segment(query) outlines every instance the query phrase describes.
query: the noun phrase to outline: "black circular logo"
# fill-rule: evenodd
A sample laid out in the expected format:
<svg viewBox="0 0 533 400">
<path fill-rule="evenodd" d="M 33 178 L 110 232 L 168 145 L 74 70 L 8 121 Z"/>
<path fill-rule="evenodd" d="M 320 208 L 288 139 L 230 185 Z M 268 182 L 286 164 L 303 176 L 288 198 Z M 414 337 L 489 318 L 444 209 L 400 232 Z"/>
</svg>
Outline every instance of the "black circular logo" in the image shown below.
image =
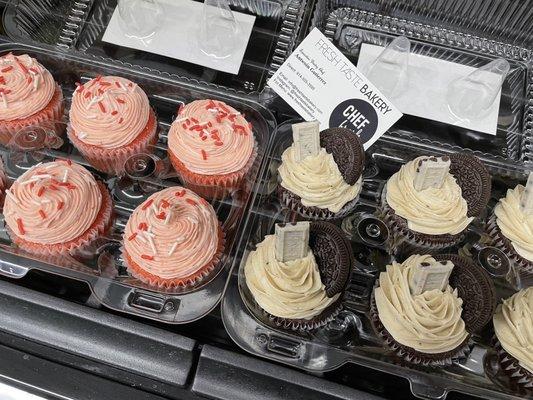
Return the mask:
<svg viewBox="0 0 533 400">
<path fill-rule="evenodd" d="M 361 99 L 352 99 L 344 101 L 335 107 L 330 117 L 329 124 L 330 128 L 337 127 L 348 128 L 358 134 L 363 144 L 370 140 L 375 133 L 377 128 L 378 120 L 377 114 L 373 106 L 368 102 Z"/>
</svg>

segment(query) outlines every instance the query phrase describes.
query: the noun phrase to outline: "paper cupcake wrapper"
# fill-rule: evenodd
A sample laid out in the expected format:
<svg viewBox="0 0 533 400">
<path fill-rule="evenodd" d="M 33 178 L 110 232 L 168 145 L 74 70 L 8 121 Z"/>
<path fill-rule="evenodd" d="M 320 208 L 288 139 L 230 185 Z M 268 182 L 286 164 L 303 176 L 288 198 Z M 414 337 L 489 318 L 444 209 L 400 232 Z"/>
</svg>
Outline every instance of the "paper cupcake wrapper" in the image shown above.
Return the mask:
<svg viewBox="0 0 533 400">
<path fill-rule="evenodd" d="M 519 364 L 518 360 L 505 351 L 495 335 L 493 339 L 494 344 L 494 348 L 496 351 L 498 356 L 498 360 L 503 373 L 511 379 L 516 384 L 521 388 L 529 392 L 533 393 L 533 374 L 524 368 Z"/>
<path fill-rule="evenodd" d="M 191 171 L 168 149 L 169 158 L 173 166 L 183 183 L 185 187 L 194 191 L 201 196 L 209 199 L 216 198 L 224 198 L 234 190 L 242 187 L 244 183 L 246 176 L 252 169 L 257 159 L 257 144 L 254 142 L 254 148 L 249 160 L 243 168 L 233 173 L 217 175 L 204 175 L 195 173 Z"/>
<path fill-rule="evenodd" d="M 104 184 L 98 181 L 97 183 L 102 195 L 102 204 L 99 212 L 95 220 L 85 233 L 78 237 L 65 243 L 47 244 L 42 244 L 28 241 L 19 236 L 8 227 L 7 231 L 14 243 L 20 248 L 26 252 L 40 256 L 53 256 L 70 255 L 74 257 L 82 257 L 88 254 L 94 254 L 94 248 L 93 244 L 101 237 L 109 233 L 112 229 L 114 220 L 113 215 L 112 199 Z"/>
<path fill-rule="evenodd" d="M 150 109 L 150 116 L 146 126 L 136 139 L 129 144 L 119 148 L 108 149 L 88 144 L 79 139 L 76 132 L 69 123 L 67 133 L 69 139 L 83 156 L 93 167 L 102 172 L 109 174 L 117 175 L 123 173 L 125 162 L 132 156 L 143 153 L 153 153 L 153 147 L 157 142 L 158 138 L 157 129 L 157 120 L 154 112 Z"/>
<path fill-rule="evenodd" d="M 520 281 L 525 282 L 533 280 L 533 263 L 522 257 L 515 251 L 510 240 L 505 237 L 497 224 L 496 217 L 493 213 L 490 218 L 486 226 L 486 232 L 489 238 L 490 244 L 502 251 L 506 255 L 510 262 L 513 269 L 519 277 Z"/>
<path fill-rule="evenodd" d="M 122 252 L 125 264 L 129 273 L 134 277 L 149 286 L 164 290 L 180 291 L 192 289 L 198 286 L 213 276 L 222 266 L 222 261 L 225 244 L 225 233 L 219 223 L 218 238 L 218 247 L 216 252 L 210 262 L 200 268 L 194 273 L 188 276 L 184 277 L 168 279 L 159 277 L 148 272 L 132 260 L 123 247 Z"/>
<path fill-rule="evenodd" d="M 352 200 L 344 205 L 339 211 L 335 213 L 327 209 L 323 209 L 316 207 L 310 207 L 303 205 L 300 198 L 280 185 L 278 185 L 278 197 L 281 204 L 305 218 L 313 220 L 330 220 L 341 219 L 353 212 L 357 205 L 359 198 L 359 194 Z"/>
<path fill-rule="evenodd" d="M 38 126 L 47 129 L 53 130 L 57 136 L 62 136 L 64 128 L 64 124 L 62 122 L 64 111 L 63 95 L 60 86 L 56 84 L 56 88 L 53 96 L 47 106 L 40 111 L 26 118 L 9 121 L 0 121 L 0 143 L 5 146 L 8 145 L 14 135 L 18 133 L 22 129 L 34 126 Z"/>
<path fill-rule="evenodd" d="M 465 358 L 470 354 L 473 346 L 473 342 L 470 335 L 456 348 L 448 352 L 432 354 L 420 352 L 414 349 L 399 343 L 394 338 L 386 329 L 381 322 L 377 308 L 373 291 L 371 299 L 370 310 L 370 320 L 374 330 L 379 337 L 383 340 L 384 345 L 396 355 L 401 360 L 411 365 L 427 367 L 439 367 L 448 366 L 452 364 L 454 360 Z M 377 280 L 375 287 L 379 287 L 379 280 Z"/>
</svg>

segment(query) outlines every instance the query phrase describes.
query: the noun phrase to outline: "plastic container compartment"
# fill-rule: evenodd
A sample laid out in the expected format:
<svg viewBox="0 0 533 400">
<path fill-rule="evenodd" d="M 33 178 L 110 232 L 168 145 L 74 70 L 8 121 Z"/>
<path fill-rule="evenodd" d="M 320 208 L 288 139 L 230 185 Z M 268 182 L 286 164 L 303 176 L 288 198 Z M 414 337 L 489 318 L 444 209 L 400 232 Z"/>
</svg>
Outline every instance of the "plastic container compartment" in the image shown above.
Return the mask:
<svg viewBox="0 0 533 400">
<path fill-rule="evenodd" d="M 5 163 L 7 176 L 12 180 L 23 173 L 28 167 L 38 162 L 61 158 L 67 158 L 86 166 L 106 183 L 112 195 L 116 217 L 115 234 L 106 241 L 92 259 L 82 263 L 73 261 L 61 266 L 30 256 L 24 255 L 10 245 L 9 238 L 4 230 L 1 235 L 0 256 L 0 273 L 11 278 L 20 278 L 33 269 L 40 270 L 78 280 L 87 282 L 98 301 L 109 308 L 170 323 L 186 323 L 198 319 L 213 309 L 219 302 L 227 283 L 232 262 L 245 220 L 248 214 L 248 207 L 252 194 L 251 189 L 260 171 L 261 165 L 270 136 L 276 124 L 271 114 L 263 107 L 255 103 L 221 95 L 208 89 L 175 82 L 167 78 L 132 71 L 101 62 L 96 62 L 65 53 L 16 44 L 1 44 L 0 53 L 28 54 L 35 58 L 47 68 L 62 87 L 68 111 L 75 82 L 84 82 L 98 75 L 117 75 L 133 80 L 147 93 L 151 105 L 156 112 L 159 124 L 159 140 L 156 146 L 156 155 L 161 159 L 160 166 L 166 165 L 166 134 L 179 106 L 196 99 L 212 98 L 224 101 L 243 113 L 252 124 L 258 152 L 256 161 L 242 188 L 224 199 L 211 201 L 226 234 L 226 242 L 222 265 L 209 281 L 192 290 L 163 292 L 146 285 L 128 275 L 120 258 L 120 247 L 121 233 L 133 209 L 144 200 L 152 191 L 181 184 L 179 180 L 171 175 L 148 175 L 138 180 L 122 177 L 98 175 L 65 138 L 65 143 L 58 149 L 35 148 L 27 152 L 10 151 L 2 147 L 1 152 Z"/>
<path fill-rule="evenodd" d="M 444 399 L 449 391 L 455 391 L 492 399 L 519 400 L 523 395 L 509 387 L 496 362 L 496 355 L 491 346 L 492 329 L 490 324 L 474 339 L 475 345 L 469 357 L 448 367 L 429 369 L 402 366 L 398 364 L 374 332 L 369 320 L 369 303 L 375 280 L 391 259 L 385 243 L 388 234 L 385 225 L 374 214 L 386 179 L 406 161 L 418 155 L 427 154 L 443 154 L 442 150 L 434 147 L 419 151 L 411 146 L 399 149 L 395 142 L 384 139 L 377 142 L 366 153 L 370 161 L 365 170 L 363 188 L 358 207 L 339 224 L 350 239 L 356 260 L 356 265 L 343 298 L 343 309 L 337 318 L 325 328 L 305 334 L 273 328 L 254 313 L 250 293 L 246 285 L 243 270 L 248 254 L 268 234 L 273 233 L 275 223 L 292 221 L 297 217 L 281 207 L 276 195 L 277 169 L 281 162 L 281 154 L 292 142 L 291 124 L 287 123 L 279 126 L 271 145 L 250 220 L 241 246 L 242 258 L 233 271 L 232 278 L 222 302 L 222 316 L 227 332 L 238 345 L 248 352 L 312 372 L 321 372 L 333 370 L 346 363 L 354 363 L 403 377 L 409 380 L 413 394 L 419 398 Z M 507 187 L 514 187 L 518 180 L 525 181 L 527 174 L 524 168 L 502 164 L 487 163 L 492 173 L 494 188 L 491 201 L 491 207 L 504 195 Z M 480 241 L 481 225 L 469 228 L 468 239 L 460 251 L 473 256 L 488 266 L 487 258 L 491 248 L 483 246 Z M 499 271 L 490 271 L 495 283 L 498 298 L 506 298 L 514 291 L 505 278 L 508 264 L 503 258 Z"/>
<path fill-rule="evenodd" d="M 533 42 L 526 33 L 518 29 L 510 29 L 531 21 L 531 15 L 519 11 L 521 6 L 507 2 L 507 8 L 499 2 L 480 2 L 475 4 L 467 1 L 446 2 L 424 6 L 424 1 L 383 2 L 379 1 L 318 0 L 312 22 L 312 27 L 317 27 L 356 65 L 362 43 L 386 46 L 397 36 L 404 35 L 411 41 L 411 52 L 478 68 L 498 58 L 504 58 L 510 63 L 510 70 L 503 84 L 500 102 L 496 136 L 418 117 L 406 115 L 387 132 L 386 137 L 399 143 L 410 143 L 414 145 L 434 145 L 449 150 L 470 149 L 478 155 L 496 161 L 533 162 L 533 84 L 530 61 L 532 57 L 531 49 Z M 501 27 L 505 23 L 509 30 Z"/>
<path fill-rule="evenodd" d="M 239 73 L 235 75 L 174 59 L 103 42 L 102 37 L 118 1 L 97 0 L 62 1 L 58 0 L 4 0 L 4 10 L 3 23 L 6 34 L 15 41 L 30 41 L 57 46 L 61 48 L 81 51 L 91 55 L 96 59 L 117 62 L 130 69 L 149 71 L 153 73 L 164 73 L 176 77 L 185 77 L 222 88 L 233 90 L 249 96 L 258 96 L 265 86 L 267 80 L 283 62 L 293 49 L 306 6 L 306 0 L 228 0 L 232 10 L 256 16 L 255 22 Z"/>
</svg>

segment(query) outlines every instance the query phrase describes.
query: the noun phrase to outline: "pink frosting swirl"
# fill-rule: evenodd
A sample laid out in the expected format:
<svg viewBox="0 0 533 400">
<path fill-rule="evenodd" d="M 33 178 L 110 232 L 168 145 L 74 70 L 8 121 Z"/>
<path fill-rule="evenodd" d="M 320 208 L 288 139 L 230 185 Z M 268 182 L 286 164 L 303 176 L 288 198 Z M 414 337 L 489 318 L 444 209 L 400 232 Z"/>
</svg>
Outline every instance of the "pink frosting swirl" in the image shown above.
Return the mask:
<svg viewBox="0 0 533 400">
<path fill-rule="evenodd" d="M 44 109 L 50 102 L 54 94 L 56 88 L 56 84 L 50 72 L 36 60 L 27 55 L 16 56 L 10 53 L 0 58 L 0 120 L 9 121 L 26 118 Z"/>
<path fill-rule="evenodd" d="M 150 107 L 147 95 L 138 85 L 124 78 L 113 76 L 106 76 L 96 78 L 78 87 L 74 93 L 70 113 L 70 124 L 78 138 L 85 143 L 108 149 L 123 147 L 133 142 L 145 128 L 149 119 Z"/>
<path fill-rule="evenodd" d="M 54 244 L 67 242 L 77 238 L 87 231 L 94 222 L 100 210 L 102 202 L 102 195 L 93 176 L 83 166 L 65 161 L 56 161 L 34 166 L 17 179 L 6 193 L 4 212 L 7 226 L 18 236 L 28 241 L 41 244 Z"/>
<path fill-rule="evenodd" d="M 239 112 L 223 102 L 210 100 L 198 100 L 186 105 L 180 112 L 170 128 L 168 136 L 168 146 L 170 151 L 192 172 L 203 175 L 227 174 L 239 171 L 246 166 L 254 150 L 254 140 L 251 126 Z"/>
<path fill-rule="evenodd" d="M 212 206 L 192 191 L 179 187 L 171 187 L 153 194 L 142 204 L 135 209 L 127 223 L 124 234 L 124 249 L 130 259 L 149 273 L 164 279 L 177 279 L 191 275 L 212 261 L 217 251 L 219 242 L 218 238 L 219 222 Z"/>
</svg>

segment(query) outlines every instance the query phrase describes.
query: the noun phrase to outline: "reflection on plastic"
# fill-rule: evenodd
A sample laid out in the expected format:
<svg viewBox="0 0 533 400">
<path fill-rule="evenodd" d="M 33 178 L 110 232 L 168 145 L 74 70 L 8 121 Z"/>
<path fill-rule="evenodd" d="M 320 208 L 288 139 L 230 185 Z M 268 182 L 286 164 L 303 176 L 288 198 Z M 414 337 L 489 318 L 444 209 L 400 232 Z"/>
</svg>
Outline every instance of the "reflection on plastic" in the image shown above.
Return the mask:
<svg viewBox="0 0 533 400">
<path fill-rule="evenodd" d="M 480 119 L 487 115 L 501 90 L 504 81 L 510 69 L 509 63 L 504 58 L 499 58 L 475 70 L 467 76 L 458 79 L 452 82 L 448 90 L 447 97 L 448 106 L 451 113 L 460 120 L 469 121 Z"/>
<path fill-rule="evenodd" d="M 164 15 L 162 6 L 158 0 L 118 0 L 119 20 L 121 28 L 126 36 L 141 39 L 148 39 L 154 35 L 161 24 Z"/>
<path fill-rule="evenodd" d="M 205 0 L 200 22 L 199 26 L 198 47 L 205 55 L 218 59 L 222 59 L 230 57 L 235 50 L 235 46 L 237 38 L 240 32 L 239 26 L 230 8 L 227 0 Z"/>
<path fill-rule="evenodd" d="M 391 99 L 400 95 L 407 84 L 408 79 L 407 74 L 408 70 L 410 47 L 410 41 L 404 36 L 399 36 L 393 40 L 367 68 L 364 72 L 369 80 L 387 97 Z"/>
</svg>

